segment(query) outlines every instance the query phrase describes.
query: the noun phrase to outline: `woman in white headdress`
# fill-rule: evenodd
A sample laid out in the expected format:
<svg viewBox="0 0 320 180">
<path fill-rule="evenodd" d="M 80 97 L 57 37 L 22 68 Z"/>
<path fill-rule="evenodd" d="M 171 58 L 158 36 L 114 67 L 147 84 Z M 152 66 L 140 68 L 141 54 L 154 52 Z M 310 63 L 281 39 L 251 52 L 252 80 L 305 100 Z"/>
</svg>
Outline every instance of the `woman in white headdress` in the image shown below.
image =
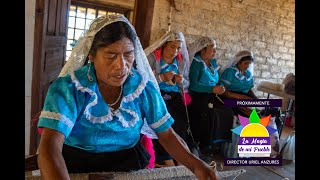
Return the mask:
<svg viewBox="0 0 320 180">
<path fill-rule="evenodd" d="M 198 37 L 195 41 L 188 46 L 188 50 L 191 63 L 189 76 L 190 82 L 189 90 L 192 100 L 189 109 L 190 115 L 191 129 L 196 140 L 200 142 L 200 149 L 204 152 L 213 152 L 213 143 L 231 140 L 232 135 L 230 130 L 232 127 L 233 113 L 231 108 L 225 108 L 220 96 L 225 92 L 225 87 L 219 84 L 219 66 L 215 57 L 216 51 L 216 42 L 213 38 L 205 37 Z M 218 148 L 217 144 L 214 145 Z"/>
<path fill-rule="evenodd" d="M 161 94 L 166 104 L 167 109 L 175 121 L 172 127 L 177 134 L 185 141 L 187 141 L 187 131 L 188 125 L 186 111 L 187 102 L 189 97 L 187 93 L 189 84 L 188 71 L 189 67 L 188 54 L 183 33 L 178 31 L 169 31 L 151 45 L 145 49 L 145 52 L 151 67 L 154 73 L 160 88 Z M 153 143 L 155 150 L 155 158 L 156 164 L 160 165 L 173 166 L 175 164 L 172 158 L 161 145 L 157 139 L 153 139 Z"/>
<path fill-rule="evenodd" d="M 258 99 L 252 89 L 254 86 L 253 67 L 254 57 L 252 52 L 247 50 L 242 50 L 237 53 L 234 58 L 229 61 L 229 62 L 221 72 L 221 77 L 220 79 L 222 84 L 226 87 L 226 92 L 222 95 L 226 98 L 245 99 Z M 244 116 L 250 116 L 251 110 L 247 108 L 242 107 L 240 108 L 234 108 L 235 113 Z"/>
<path fill-rule="evenodd" d="M 109 15 L 100 17 L 93 21 L 88 31 L 80 38 L 71 55 L 59 76 L 49 88 L 37 127 L 43 128 L 38 153 L 38 159 L 41 176 L 45 179 L 69 179 L 68 173 L 83 173 L 103 171 L 127 171 L 145 168 L 149 161 L 150 156 L 141 145 L 139 140 L 142 127 L 145 121 L 157 135 L 161 143 L 170 154 L 192 171 L 200 179 L 204 177 L 215 179 L 215 174 L 208 165 L 191 154 L 186 147 L 175 134 L 171 127 L 174 121 L 168 112 L 159 91 L 158 85 L 149 65 L 138 38 L 133 27 L 123 15 Z"/>
</svg>

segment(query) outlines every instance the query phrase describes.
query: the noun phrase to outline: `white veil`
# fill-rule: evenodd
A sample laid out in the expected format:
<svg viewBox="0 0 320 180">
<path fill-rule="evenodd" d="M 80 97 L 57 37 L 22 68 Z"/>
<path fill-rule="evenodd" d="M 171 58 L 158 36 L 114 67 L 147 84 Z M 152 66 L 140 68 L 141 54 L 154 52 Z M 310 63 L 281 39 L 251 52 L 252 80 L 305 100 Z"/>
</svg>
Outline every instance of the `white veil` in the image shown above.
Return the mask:
<svg viewBox="0 0 320 180">
<path fill-rule="evenodd" d="M 188 57 L 188 52 L 187 50 L 185 38 L 182 32 L 171 30 L 173 31 L 169 31 L 166 33 L 161 37 L 146 48 L 145 47 L 144 53 L 145 51 L 146 56 L 148 56 L 155 50 L 160 47 L 166 42 L 168 41 L 179 40 L 183 42 L 182 45 L 181 49 L 182 57 L 184 58 Z"/>
<path fill-rule="evenodd" d="M 230 59 L 228 63 L 223 67 L 223 69 L 222 67 L 220 72 L 223 73 L 225 69 L 226 69 L 238 63 L 243 57 L 250 56 L 253 58 L 254 58 L 253 53 L 251 51 L 245 50 L 241 50 L 243 51 L 239 51 L 234 57 Z M 252 75 L 253 77 L 254 69 L 254 64 L 253 62 L 249 65 L 248 70 Z"/>
<path fill-rule="evenodd" d="M 88 31 L 87 31 L 80 37 L 78 42 L 73 49 L 71 54 L 67 62 L 62 69 L 58 77 L 67 75 L 70 72 L 75 71 L 83 67 L 96 34 L 98 32 L 104 27 L 112 23 L 120 21 L 127 23 L 131 28 L 134 32 L 136 34 L 135 30 L 131 23 L 122 15 L 107 15 L 99 17 L 92 22 Z M 150 67 L 146 56 L 141 45 L 141 44 L 139 39 L 137 35 L 134 42 L 134 50 L 135 60 L 137 67 L 137 71 L 145 78 L 152 82 L 156 88 L 160 91 L 158 84 Z M 147 135 L 152 138 L 157 138 L 155 133 L 147 124 L 145 119 L 144 124 L 140 132 Z"/>
<path fill-rule="evenodd" d="M 92 22 L 88 31 L 87 31 L 80 37 L 78 42 L 73 49 L 71 54 L 67 62 L 64 66 L 59 75 L 60 76 L 64 76 L 71 71 L 75 71 L 83 66 L 87 57 L 96 33 L 100 31 L 104 27 L 112 23 L 120 21 L 127 23 L 132 29 L 136 33 L 135 29 L 129 21 L 122 15 L 106 15 L 100 17 L 96 19 Z M 137 65 L 137 70 L 141 75 L 149 80 L 154 83 L 155 87 L 159 90 L 159 87 L 157 82 L 148 63 L 148 61 L 146 57 L 139 39 L 137 35 L 134 44 L 135 49 L 134 51 L 135 57 L 135 61 Z"/>
<path fill-rule="evenodd" d="M 191 63 L 193 59 L 195 55 L 195 54 L 204 48 L 211 44 L 214 44 L 214 47 L 216 47 L 216 41 L 212 38 L 206 37 L 202 36 L 204 37 L 200 37 L 193 42 L 194 43 L 189 44 L 187 50 L 188 48 L 189 58 L 189 59 Z"/>
<path fill-rule="evenodd" d="M 189 76 L 188 76 L 190 65 L 189 59 L 189 55 L 187 50 L 186 41 L 184 36 L 182 32 L 173 30 L 167 32 L 161 37 L 157 40 L 151 44 L 151 45 L 144 49 L 146 56 L 154 62 L 156 62 L 155 57 L 151 55 L 155 50 L 164 45 L 165 42 L 169 41 L 178 40 L 182 42 L 181 51 L 182 58 L 183 62 L 183 65 L 179 66 L 179 71 L 187 81 L 184 81 L 184 83 L 180 84 L 179 85 L 180 88 L 187 92 L 188 91 L 189 81 Z M 149 63 L 153 63 L 150 61 L 149 59 Z"/>
</svg>

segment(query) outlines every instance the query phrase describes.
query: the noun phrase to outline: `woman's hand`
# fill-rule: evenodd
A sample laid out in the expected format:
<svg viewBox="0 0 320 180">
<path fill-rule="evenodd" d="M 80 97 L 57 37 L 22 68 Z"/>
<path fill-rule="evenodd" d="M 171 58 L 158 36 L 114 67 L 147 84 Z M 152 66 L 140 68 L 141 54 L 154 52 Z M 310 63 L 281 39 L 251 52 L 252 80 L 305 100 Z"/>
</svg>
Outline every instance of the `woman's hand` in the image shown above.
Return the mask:
<svg viewBox="0 0 320 180">
<path fill-rule="evenodd" d="M 214 170 L 208 165 L 203 162 L 200 163 L 202 164 L 197 165 L 194 170 L 194 173 L 198 179 L 199 180 L 216 180 L 218 179 L 216 174 Z"/>
<path fill-rule="evenodd" d="M 177 161 L 181 164 L 187 167 L 190 171 L 194 173 L 199 180 L 215 180 L 217 179 L 214 170 L 209 167 L 211 166 L 208 165 L 203 161 L 191 153 L 187 145 L 184 141 L 180 136 L 176 134 L 172 128 L 169 128 L 169 129 L 163 132 L 159 133 L 157 133 L 159 142 L 170 155 Z"/>
<path fill-rule="evenodd" d="M 173 77 L 172 81 L 176 83 L 181 83 L 183 79 L 182 75 L 180 74 L 175 74 Z"/>
<path fill-rule="evenodd" d="M 64 143 L 65 136 L 61 133 L 58 131 L 47 128 L 43 128 L 43 130 L 41 134 L 41 137 L 38 152 L 38 164 L 41 174 L 41 179 L 48 180 L 46 179 L 51 179 L 70 180 L 70 179 L 66 165 L 62 155 L 63 141 Z"/>
<path fill-rule="evenodd" d="M 168 81 L 172 80 L 175 74 L 175 72 L 173 71 L 170 71 L 166 72 L 160 75 L 162 80 L 164 81 Z"/>
<path fill-rule="evenodd" d="M 224 93 L 225 91 L 225 87 L 220 85 L 216 85 L 218 86 L 214 86 L 213 89 L 213 93 L 216 94 L 220 95 Z"/>
</svg>

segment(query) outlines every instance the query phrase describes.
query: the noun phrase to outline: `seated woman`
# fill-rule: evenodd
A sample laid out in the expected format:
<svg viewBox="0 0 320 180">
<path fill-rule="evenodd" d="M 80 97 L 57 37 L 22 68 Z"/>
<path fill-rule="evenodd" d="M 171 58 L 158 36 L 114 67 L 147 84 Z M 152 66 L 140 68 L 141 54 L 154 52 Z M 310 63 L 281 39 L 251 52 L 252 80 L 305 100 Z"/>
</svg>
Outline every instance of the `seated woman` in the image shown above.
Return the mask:
<svg viewBox="0 0 320 180">
<path fill-rule="evenodd" d="M 206 37 L 200 37 L 193 43 L 188 46 L 189 57 L 191 62 L 189 77 L 190 81 L 189 91 L 192 99 L 189 109 L 191 119 L 190 121 L 191 127 L 194 137 L 200 144 L 200 149 L 208 149 L 211 152 L 211 144 L 222 140 L 231 139 L 231 133 L 233 114 L 231 108 L 226 108 L 219 96 L 225 92 L 225 87 L 219 84 L 219 75 L 218 71 L 219 67 L 215 58 L 216 50 L 216 43 L 214 39 Z"/>
<path fill-rule="evenodd" d="M 186 108 L 183 99 L 187 97 L 183 94 L 187 92 L 189 84 L 188 73 L 189 65 L 188 54 L 185 43 L 185 39 L 183 33 L 175 31 L 172 31 L 167 33 L 147 48 L 144 50 L 148 59 L 150 65 L 154 73 L 159 85 L 162 97 L 165 101 L 167 109 L 175 121 L 172 127 L 175 131 L 182 139 L 186 141 L 188 124 L 187 119 L 186 112 Z M 157 139 L 153 139 L 153 144 L 154 144 L 156 160 L 155 160 L 157 165 L 164 165 L 171 166 L 175 165 L 173 160 L 171 156 L 164 150 Z"/>
<path fill-rule="evenodd" d="M 254 60 L 252 52 L 244 50 L 237 53 L 235 57 L 227 64 L 225 68 L 221 73 L 220 83 L 226 87 L 226 92 L 223 94 L 224 98 L 247 99 L 257 99 L 257 97 L 252 90 L 254 85 L 253 68 L 253 64 Z M 249 117 L 252 110 L 250 108 L 242 107 L 237 108 L 233 108 L 235 115 L 239 114 L 242 116 Z"/>
<path fill-rule="evenodd" d="M 171 128 L 174 120 L 169 114 L 159 91 L 158 85 L 149 65 L 133 26 L 123 15 L 106 15 L 98 18 L 92 22 L 88 31 L 80 38 L 78 43 L 72 51 L 71 55 L 61 71 L 59 76 L 51 85 L 46 96 L 43 109 L 39 118 L 38 127 L 43 129 L 38 150 L 37 160 L 41 175 L 41 179 L 70 179 L 69 173 L 79 173 L 121 171 L 132 171 L 146 168 L 149 162 L 150 154 L 141 146 L 140 135 L 145 126 L 152 132 L 156 134 L 162 146 L 178 161 L 184 165 L 200 179 L 216 179 L 215 172 L 205 163 L 193 155 L 183 141 Z"/>
</svg>

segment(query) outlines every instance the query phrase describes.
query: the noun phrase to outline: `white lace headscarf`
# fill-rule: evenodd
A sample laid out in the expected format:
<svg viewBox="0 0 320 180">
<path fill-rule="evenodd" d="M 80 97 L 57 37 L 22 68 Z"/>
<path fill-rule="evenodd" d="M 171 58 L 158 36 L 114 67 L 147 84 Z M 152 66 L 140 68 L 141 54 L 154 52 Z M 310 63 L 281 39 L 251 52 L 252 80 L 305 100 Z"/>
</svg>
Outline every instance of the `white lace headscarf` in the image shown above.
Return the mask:
<svg viewBox="0 0 320 180">
<path fill-rule="evenodd" d="M 121 21 L 127 23 L 131 28 L 136 35 L 136 32 L 134 28 L 127 18 L 122 15 L 106 15 L 98 18 L 93 21 L 90 26 L 89 30 L 84 33 L 79 39 L 78 42 L 73 49 L 71 54 L 67 62 L 64 66 L 58 77 L 67 75 L 70 72 L 75 71 L 81 68 L 84 64 L 88 55 L 93 42 L 95 36 L 102 28 L 115 22 Z M 133 43 L 134 43 L 134 52 L 137 71 L 145 78 L 152 82 L 156 88 L 160 91 L 158 84 L 150 67 L 146 56 L 141 45 L 141 44 L 139 39 L 137 35 Z M 144 124 L 141 131 L 142 134 L 145 134 L 152 138 L 157 138 L 155 133 L 147 124 L 144 118 Z"/>
<path fill-rule="evenodd" d="M 192 62 L 195 55 L 195 54 L 201 50 L 209 45 L 213 44 L 215 49 L 216 47 L 216 42 L 213 38 L 207 37 L 206 37 L 202 36 L 204 37 L 199 37 L 199 38 L 195 40 L 196 41 L 188 45 L 187 50 L 188 48 L 189 58 L 190 62 Z"/>
<path fill-rule="evenodd" d="M 181 52 L 183 57 L 183 58 L 188 57 L 188 52 L 187 50 L 185 38 L 182 32 L 176 31 L 172 30 L 174 31 L 170 31 L 165 34 L 146 48 L 145 47 L 144 53 L 145 51 L 146 56 L 148 56 L 158 48 L 164 45 L 164 43 L 169 42 L 167 41 L 172 41 L 177 40 L 182 42 Z"/>
<path fill-rule="evenodd" d="M 75 71 L 83 66 L 89 53 L 91 47 L 95 36 L 102 28 L 112 23 L 120 21 L 127 23 L 131 28 L 136 35 L 136 32 L 134 28 L 127 18 L 122 15 L 106 15 L 98 18 L 93 21 L 90 26 L 89 30 L 84 33 L 79 39 L 78 42 L 73 49 L 71 54 L 67 62 L 58 76 L 64 76 L 71 71 Z M 137 71 L 144 77 L 153 82 L 157 89 L 160 90 L 157 82 L 148 63 L 148 61 L 142 47 L 137 35 L 134 42 L 134 50 L 135 60 L 137 67 Z"/>
<path fill-rule="evenodd" d="M 241 50 L 243 51 L 239 51 L 234 57 L 230 59 L 228 63 L 221 69 L 221 72 L 222 74 L 224 70 L 228 68 L 237 64 L 243 57 L 250 56 L 254 59 L 254 56 L 252 52 L 247 50 Z M 252 61 L 249 66 L 247 70 L 251 72 L 251 73 L 253 77 L 254 69 L 254 62 Z"/>
<path fill-rule="evenodd" d="M 183 75 L 184 78 L 189 79 L 188 75 L 190 66 L 189 57 L 188 51 L 187 50 L 186 41 L 184 36 L 182 32 L 173 30 L 167 32 L 161 37 L 157 40 L 151 44 L 151 45 L 144 49 L 144 51 L 147 57 L 152 58 L 154 58 L 153 61 L 156 62 L 155 58 L 154 56 L 150 56 L 155 50 L 161 47 L 167 42 L 177 40 L 182 42 L 181 51 L 182 58 L 183 62 L 183 64 L 181 67 L 179 64 L 179 73 Z M 180 85 L 178 86 L 184 90 L 184 91 L 188 91 L 189 81 L 189 80 L 185 81 L 184 81 L 183 85 L 178 84 Z"/>
</svg>

